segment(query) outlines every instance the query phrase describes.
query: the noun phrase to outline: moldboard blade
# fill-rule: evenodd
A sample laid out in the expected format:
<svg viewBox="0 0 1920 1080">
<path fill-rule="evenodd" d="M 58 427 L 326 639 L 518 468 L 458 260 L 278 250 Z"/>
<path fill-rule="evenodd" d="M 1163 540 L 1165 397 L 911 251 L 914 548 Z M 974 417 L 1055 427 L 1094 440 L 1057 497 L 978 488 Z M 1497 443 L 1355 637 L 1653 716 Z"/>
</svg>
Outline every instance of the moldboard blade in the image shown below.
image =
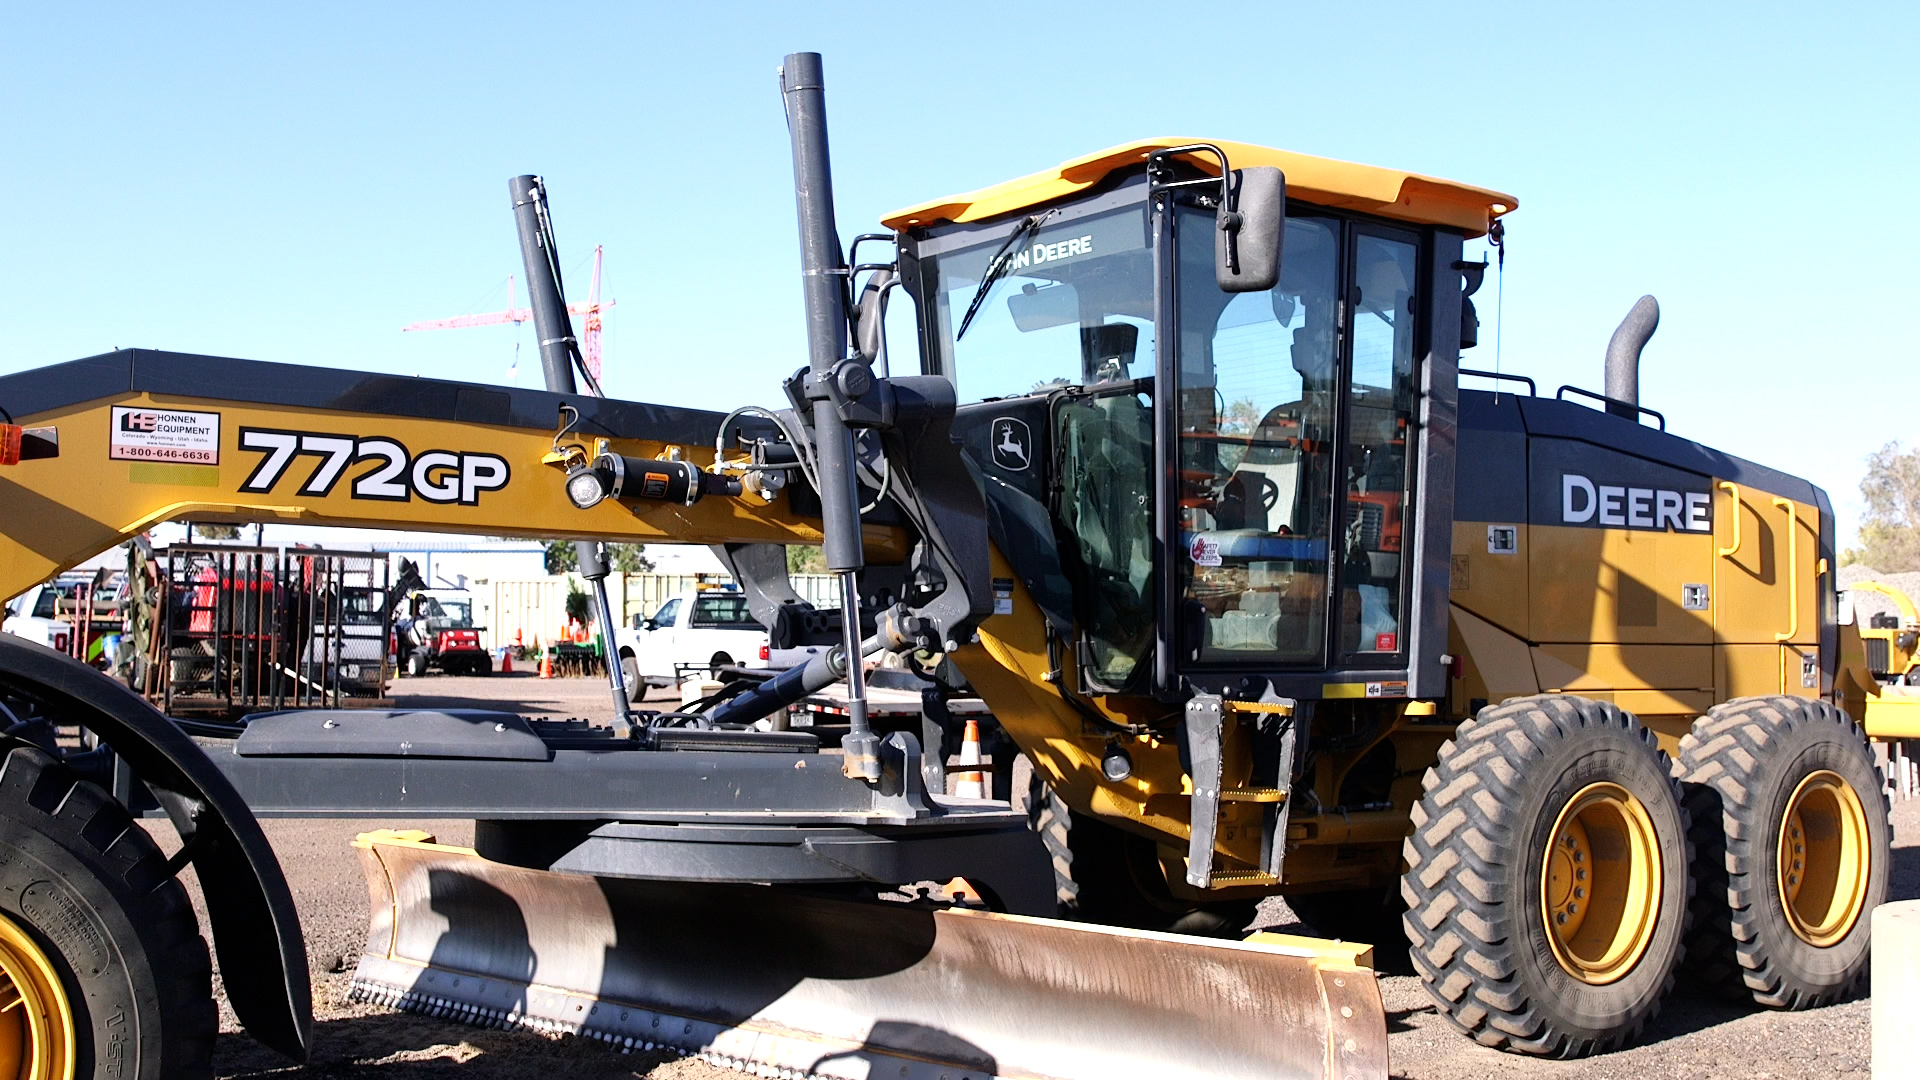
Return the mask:
<svg viewBox="0 0 1920 1080">
<path fill-rule="evenodd" d="M 763 1075 L 902 1080 L 1056 1080 L 1294 1078 L 1373 1079 L 1387 1074 L 1385 1015 L 1373 971 L 1354 963 L 1361 947 L 1269 936 L 1266 943 L 1218 942 L 1024 917 L 833 900 L 764 887 L 598 878 L 515 868 L 405 834 L 375 833 L 359 838 L 372 901 L 369 941 L 353 981 L 355 998 L 477 1023 L 579 1033 L 628 1048 L 672 1048 Z"/>
</svg>

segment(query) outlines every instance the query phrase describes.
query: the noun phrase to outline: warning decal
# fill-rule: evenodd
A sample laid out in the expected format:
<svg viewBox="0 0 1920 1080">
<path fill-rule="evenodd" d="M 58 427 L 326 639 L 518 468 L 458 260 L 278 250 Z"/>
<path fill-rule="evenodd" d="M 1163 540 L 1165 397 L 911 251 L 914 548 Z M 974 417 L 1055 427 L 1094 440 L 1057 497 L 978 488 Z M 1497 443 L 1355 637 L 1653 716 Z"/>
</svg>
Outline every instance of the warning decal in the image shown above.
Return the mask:
<svg viewBox="0 0 1920 1080">
<path fill-rule="evenodd" d="M 219 460 L 220 414 L 213 412 L 191 412 L 152 408 L 112 407 L 109 458 L 115 460 L 150 461 L 192 464 L 217 465 Z"/>
</svg>

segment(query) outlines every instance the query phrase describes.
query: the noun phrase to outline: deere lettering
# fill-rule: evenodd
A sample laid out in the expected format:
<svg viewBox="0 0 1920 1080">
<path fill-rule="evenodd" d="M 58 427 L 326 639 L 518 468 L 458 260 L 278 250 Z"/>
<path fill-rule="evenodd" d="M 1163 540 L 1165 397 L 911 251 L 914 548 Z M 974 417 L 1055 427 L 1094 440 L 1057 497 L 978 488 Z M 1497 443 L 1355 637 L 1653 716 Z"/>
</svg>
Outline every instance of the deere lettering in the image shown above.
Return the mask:
<svg viewBox="0 0 1920 1080">
<path fill-rule="evenodd" d="M 1085 235 L 1053 243 L 1036 243 L 1029 249 L 1020 250 L 1008 256 L 1008 272 L 1014 272 L 1036 265 L 1092 254 L 1094 249 L 1094 239 L 1092 235 Z"/>
<path fill-rule="evenodd" d="M 1582 475 L 1567 473 L 1562 475 L 1562 523 L 1665 531 L 1712 532 L 1711 495 L 1705 492 L 1600 484 Z"/>
</svg>

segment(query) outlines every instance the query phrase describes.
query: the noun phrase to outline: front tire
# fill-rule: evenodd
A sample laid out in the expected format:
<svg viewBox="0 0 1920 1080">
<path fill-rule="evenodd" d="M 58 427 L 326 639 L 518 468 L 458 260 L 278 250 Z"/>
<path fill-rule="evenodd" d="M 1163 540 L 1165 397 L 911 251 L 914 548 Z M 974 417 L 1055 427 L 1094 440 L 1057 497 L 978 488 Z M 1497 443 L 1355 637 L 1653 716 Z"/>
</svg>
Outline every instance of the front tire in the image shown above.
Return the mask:
<svg viewBox="0 0 1920 1080">
<path fill-rule="evenodd" d="M 1801 1009 L 1828 1004 L 1854 994 L 1868 976 L 1871 911 L 1886 899 L 1891 858 L 1889 823 L 1883 781 L 1862 731 L 1831 702 L 1787 696 L 1767 696 L 1727 701 L 1698 720 L 1680 746 L 1680 767 L 1693 820 L 1697 889 L 1688 953 L 1690 974 L 1709 988 L 1776 1008 Z"/>
<path fill-rule="evenodd" d="M 72 1033 L 64 1047 L 75 1077 L 99 1080 L 192 1080 L 211 1076 L 210 1058 L 217 1029 L 209 953 L 182 885 L 168 874 L 167 863 L 156 844 L 116 801 L 41 751 L 15 745 L 0 755 L 0 966 L 13 984 L 35 987 L 39 999 L 64 998 L 61 1012 Z M 57 1067 L 61 1040 L 35 1039 L 24 1025 L 26 1053 Z M 16 1075 L 35 1076 L 30 1061 Z M 0 1025 L 21 1009 L 0 1013 Z"/>
<path fill-rule="evenodd" d="M 1636 717 L 1609 704 L 1567 695 L 1543 695 L 1502 702 L 1461 725 L 1425 778 L 1425 794 L 1412 813 L 1414 829 L 1402 848 L 1408 869 L 1402 882 L 1411 960 L 1440 1011 L 1481 1044 L 1543 1056 L 1576 1057 L 1612 1050 L 1636 1036 L 1672 986 L 1686 928 L 1690 886 L 1686 817 L 1666 756 Z"/>
<path fill-rule="evenodd" d="M 1257 900 L 1241 900 L 1199 903 L 1173 896 L 1167 885 L 1153 842 L 1069 809 L 1038 775 L 1032 777 L 1028 800 L 1030 826 L 1039 833 L 1054 865 L 1057 898 L 1065 915 L 1103 925 L 1213 937 L 1238 937 L 1254 917 Z"/>
</svg>

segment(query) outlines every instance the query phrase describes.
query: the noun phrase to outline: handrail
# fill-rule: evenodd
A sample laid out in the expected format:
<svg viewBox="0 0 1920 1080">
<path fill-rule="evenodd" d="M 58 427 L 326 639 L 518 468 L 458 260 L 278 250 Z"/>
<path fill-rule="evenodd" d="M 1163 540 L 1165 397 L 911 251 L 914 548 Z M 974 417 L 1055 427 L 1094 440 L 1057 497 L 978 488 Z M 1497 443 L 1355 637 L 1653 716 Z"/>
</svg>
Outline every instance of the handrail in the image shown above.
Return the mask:
<svg viewBox="0 0 1920 1080">
<path fill-rule="evenodd" d="M 1457 368 L 1457 374 L 1461 376 L 1481 377 L 1495 380 L 1519 382 L 1523 383 L 1527 386 L 1530 396 L 1538 396 L 1537 386 L 1534 380 L 1527 376 L 1494 372 L 1479 369 Z"/>
<path fill-rule="evenodd" d="M 1730 557 L 1738 552 L 1742 544 L 1740 524 L 1741 494 L 1737 484 L 1722 480 L 1717 487 L 1729 493 L 1732 499 L 1732 546 L 1716 550 L 1719 556 Z"/>
<path fill-rule="evenodd" d="M 1656 419 L 1662 432 L 1667 430 L 1664 415 L 1658 411 L 1630 402 L 1567 384 L 1560 387 L 1556 394 L 1556 399 L 1564 400 L 1565 395 L 1569 392 L 1623 408 L 1635 410 L 1637 414 L 1650 415 Z M 1637 415 L 1634 422 L 1638 423 Z"/>
<path fill-rule="evenodd" d="M 1798 613 L 1797 512 L 1794 504 L 1791 500 L 1775 496 L 1772 500 L 1774 507 L 1786 509 L 1789 521 L 1788 543 L 1789 611 L 1790 623 L 1786 633 L 1774 635 L 1777 642 L 1789 642 L 1798 635 Z"/>
</svg>

